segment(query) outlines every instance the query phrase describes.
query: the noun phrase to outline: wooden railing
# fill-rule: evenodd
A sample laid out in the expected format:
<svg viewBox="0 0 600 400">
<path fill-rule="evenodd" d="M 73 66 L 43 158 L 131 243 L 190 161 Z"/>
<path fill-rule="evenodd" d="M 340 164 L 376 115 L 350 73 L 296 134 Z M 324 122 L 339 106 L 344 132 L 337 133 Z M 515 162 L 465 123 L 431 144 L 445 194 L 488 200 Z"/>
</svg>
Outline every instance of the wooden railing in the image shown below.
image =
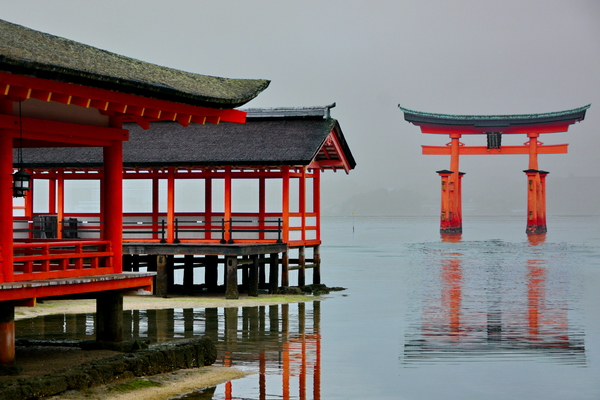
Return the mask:
<svg viewBox="0 0 600 400">
<path fill-rule="evenodd" d="M 222 218 L 220 222 L 214 221 L 179 220 L 177 217 L 174 222 L 174 228 L 175 236 L 174 243 L 180 243 L 182 239 L 186 239 L 191 240 L 188 234 L 197 233 L 209 234 L 216 233 L 220 234 L 220 239 L 211 239 L 214 241 L 218 240 L 219 244 L 232 244 L 237 241 L 242 242 L 264 243 L 269 242 L 282 243 L 282 222 L 281 218 L 274 220 L 231 219 L 229 221 Z M 244 238 L 243 235 L 249 233 L 256 234 L 254 238 Z M 265 234 L 272 234 L 273 238 L 267 238 Z"/>
<path fill-rule="evenodd" d="M 18 242 L 14 243 L 14 281 L 42 280 L 46 279 L 76 277 L 107 274 L 114 273 L 113 262 L 114 253 L 111 247 L 110 241 L 102 240 L 92 240 L 70 241 L 55 240 L 41 241 L 36 240 L 36 243 Z"/>
<path fill-rule="evenodd" d="M 123 223 L 123 242 L 180 243 L 252 243 L 274 243 L 284 241 L 291 245 L 303 245 L 318 244 L 320 239 L 317 213 L 290 213 L 287 226 L 279 213 L 258 214 L 254 213 L 234 213 L 227 221 L 222 213 L 214 213 L 207 219 L 205 214 L 187 213 L 178 213 L 172 221 L 167 221 L 167 214 L 125 213 Z M 97 214 L 78 214 L 70 213 L 61 220 L 54 219 L 43 220 L 43 216 L 36 216 L 33 221 L 16 217 L 14 233 L 16 238 L 43 239 L 55 238 L 60 235 L 63 240 L 99 240 L 103 235 L 103 223 Z"/>
</svg>

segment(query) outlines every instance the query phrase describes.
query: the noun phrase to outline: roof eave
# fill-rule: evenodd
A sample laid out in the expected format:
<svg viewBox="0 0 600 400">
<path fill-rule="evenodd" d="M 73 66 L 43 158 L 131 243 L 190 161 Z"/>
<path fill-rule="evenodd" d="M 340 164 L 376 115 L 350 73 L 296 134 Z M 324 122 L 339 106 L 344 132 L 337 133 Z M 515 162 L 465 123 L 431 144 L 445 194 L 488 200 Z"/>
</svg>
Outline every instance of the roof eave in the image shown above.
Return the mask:
<svg viewBox="0 0 600 400">
<path fill-rule="evenodd" d="M 592 104 L 589 104 L 585 106 L 569 110 L 548 113 L 528 114 L 506 115 L 459 115 L 428 113 L 412 110 L 399 106 L 400 110 L 404 112 L 405 121 L 418 125 L 426 124 L 433 125 L 458 126 L 470 126 L 493 129 L 494 128 L 502 128 L 513 125 L 534 125 L 568 121 L 576 122 L 584 119 L 586 111 Z"/>
<path fill-rule="evenodd" d="M 243 80 L 247 83 L 253 83 L 252 87 L 243 95 L 236 98 L 221 98 L 195 95 L 176 90 L 165 86 L 151 85 L 143 82 L 116 78 L 108 76 L 104 76 L 88 72 L 50 65 L 13 59 L 0 54 L 0 70 L 18 75 L 22 75 L 79 85 L 115 91 L 121 93 L 131 94 L 151 98 L 202 107 L 221 109 L 230 109 L 242 106 L 256 97 L 269 86 L 270 80 Z"/>
</svg>

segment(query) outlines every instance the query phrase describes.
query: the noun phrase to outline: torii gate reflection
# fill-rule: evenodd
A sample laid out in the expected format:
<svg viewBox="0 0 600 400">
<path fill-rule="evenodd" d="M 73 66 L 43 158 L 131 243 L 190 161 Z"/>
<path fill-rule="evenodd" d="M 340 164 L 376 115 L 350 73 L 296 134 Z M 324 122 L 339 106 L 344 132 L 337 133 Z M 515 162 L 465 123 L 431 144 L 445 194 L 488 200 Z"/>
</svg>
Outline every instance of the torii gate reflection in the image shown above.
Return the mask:
<svg viewBox="0 0 600 400">
<path fill-rule="evenodd" d="M 542 133 L 566 132 L 571 124 L 583 120 L 590 105 L 564 111 L 534 114 L 504 115 L 459 115 L 437 114 L 411 110 L 398 106 L 404 112 L 405 120 L 421 128 L 422 133 L 439 134 L 448 134 L 451 140 L 446 146 L 422 146 L 422 153 L 428 155 L 450 155 L 450 170 L 437 171 L 441 178 L 441 211 L 440 232 L 444 234 L 453 234 L 462 233 L 462 178 L 464 173 L 459 172 L 459 155 L 518 154 L 529 154 L 528 169 L 524 170 L 528 179 L 527 234 L 546 233 L 546 197 L 545 182 L 547 171 L 539 170 L 538 161 L 538 154 L 552 154 L 567 153 L 568 144 L 546 145 L 537 140 Z M 502 134 L 527 134 L 528 140 L 523 146 L 502 146 Z M 487 138 L 487 146 L 465 146 L 460 140 L 462 135 L 485 134 Z"/>
<path fill-rule="evenodd" d="M 567 364 L 585 364 L 585 350 L 581 332 L 570 330 L 567 315 L 569 308 L 562 292 L 565 282 L 551 282 L 553 290 L 546 290 L 549 283 L 546 261 L 542 256 L 545 234 L 528 235 L 530 257 L 523 266 L 506 264 L 509 270 L 504 273 L 502 264 L 492 265 L 480 276 L 469 276 L 482 270 L 481 266 L 464 268 L 470 257 L 461 250 L 469 247 L 454 246 L 449 250 L 441 252 L 439 260 L 439 287 L 434 286 L 424 300 L 420 323 L 407 336 L 412 337 L 405 342 L 404 362 L 455 360 L 459 359 L 514 356 L 529 357 L 549 356 Z M 461 243 L 461 235 L 442 235 L 442 243 Z M 523 285 L 521 275 L 527 279 Z"/>
</svg>

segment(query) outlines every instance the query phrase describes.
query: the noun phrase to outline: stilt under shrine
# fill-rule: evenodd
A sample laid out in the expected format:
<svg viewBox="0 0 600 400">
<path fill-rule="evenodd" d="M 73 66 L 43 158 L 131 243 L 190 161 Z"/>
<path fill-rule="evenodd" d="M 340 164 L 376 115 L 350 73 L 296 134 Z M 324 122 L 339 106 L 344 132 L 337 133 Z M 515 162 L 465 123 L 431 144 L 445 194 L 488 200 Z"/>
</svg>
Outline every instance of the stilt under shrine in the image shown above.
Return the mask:
<svg viewBox="0 0 600 400">
<path fill-rule="evenodd" d="M 546 192 L 545 183 L 548 172 L 539 169 L 538 155 L 567 153 L 568 144 L 546 145 L 538 140 L 540 134 L 566 132 L 571 124 L 583 120 L 589 105 L 573 109 L 555 112 L 532 114 L 502 115 L 455 115 L 421 112 L 399 107 L 404 113 L 405 120 L 421 128 L 422 133 L 449 135 L 451 141 L 444 146 L 422 146 L 422 155 L 450 155 L 450 169 L 437 171 L 441 178 L 441 202 L 440 233 L 445 234 L 462 234 L 462 178 L 464 174 L 459 171 L 459 155 L 528 154 L 529 158 L 528 168 L 524 171 L 527 176 L 527 234 L 538 234 L 547 232 L 546 219 Z M 526 134 L 528 139 L 522 146 L 502 146 L 502 134 Z M 486 135 L 487 146 L 465 146 L 460 140 L 463 135 Z"/>
</svg>

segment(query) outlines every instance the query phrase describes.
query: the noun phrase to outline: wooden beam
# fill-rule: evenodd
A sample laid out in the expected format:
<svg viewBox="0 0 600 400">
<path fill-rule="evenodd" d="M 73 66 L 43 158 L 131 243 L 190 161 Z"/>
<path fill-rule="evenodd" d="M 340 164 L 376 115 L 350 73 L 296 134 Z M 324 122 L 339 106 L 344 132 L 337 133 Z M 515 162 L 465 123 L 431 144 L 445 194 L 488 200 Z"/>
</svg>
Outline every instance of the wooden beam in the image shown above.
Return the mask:
<svg viewBox="0 0 600 400">
<path fill-rule="evenodd" d="M 499 154 L 503 155 L 510 154 L 529 154 L 529 146 L 503 146 L 499 149 L 489 149 L 484 146 L 461 146 L 459 149 L 459 155 L 495 155 Z M 538 145 L 537 150 L 538 154 L 564 154 L 568 152 L 568 144 L 559 144 L 557 145 Z M 451 155 L 451 150 L 450 146 L 428 146 L 422 145 L 422 155 Z"/>
<path fill-rule="evenodd" d="M 181 113 L 198 117 L 209 117 L 218 118 L 220 122 L 229 122 L 244 123 L 246 118 L 246 112 L 234 109 L 220 109 L 189 105 L 163 100 L 113 91 L 109 90 L 27 76 L 0 72 L 0 92 L 14 100 L 30 98 L 32 92 L 36 91 L 52 93 L 52 101 L 56 100 L 53 96 L 68 96 L 88 99 L 91 107 L 106 111 L 111 103 L 110 110 L 124 114 L 130 106 L 156 110 L 160 113 L 167 113 L 167 117 L 161 114 L 160 119 L 175 120 L 175 114 Z M 62 103 L 66 97 L 59 98 Z"/>
<path fill-rule="evenodd" d="M 62 137 L 60 141 L 71 142 L 70 138 L 74 140 L 78 138 L 100 139 L 103 141 L 125 141 L 129 139 L 129 134 L 127 130 L 122 129 L 70 123 L 50 120 L 22 117 L 23 134 L 23 138 L 28 139 L 30 133 L 34 134 L 39 133 L 45 135 L 47 140 L 50 135 Z M 15 131 L 19 131 L 19 117 L 10 115 L 0 115 L 0 129 L 10 129 Z M 57 138 L 53 137 L 52 141 L 59 141 Z"/>
</svg>

